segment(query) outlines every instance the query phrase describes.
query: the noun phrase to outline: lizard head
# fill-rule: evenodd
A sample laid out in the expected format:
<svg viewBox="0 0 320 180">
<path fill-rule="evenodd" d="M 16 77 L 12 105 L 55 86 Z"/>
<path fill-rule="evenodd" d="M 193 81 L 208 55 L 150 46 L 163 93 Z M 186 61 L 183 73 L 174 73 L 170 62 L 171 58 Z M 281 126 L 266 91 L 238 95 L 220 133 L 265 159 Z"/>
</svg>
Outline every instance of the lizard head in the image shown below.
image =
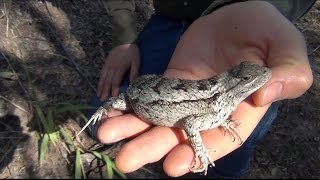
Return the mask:
<svg viewBox="0 0 320 180">
<path fill-rule="evenodd" d="M 228 71 L 228 74 L 230 78 L 229 81 L 229 86 L 227 89 L 229 95 L 232 94 L 235 98 L 240 100 L 241 101 L 248 97 L 250 95 L 257 90 L 262 86 L 270 79 L 272 74 L 271 69 L 248 61 L 244 61 L 238 65 Z"/>
</svg>

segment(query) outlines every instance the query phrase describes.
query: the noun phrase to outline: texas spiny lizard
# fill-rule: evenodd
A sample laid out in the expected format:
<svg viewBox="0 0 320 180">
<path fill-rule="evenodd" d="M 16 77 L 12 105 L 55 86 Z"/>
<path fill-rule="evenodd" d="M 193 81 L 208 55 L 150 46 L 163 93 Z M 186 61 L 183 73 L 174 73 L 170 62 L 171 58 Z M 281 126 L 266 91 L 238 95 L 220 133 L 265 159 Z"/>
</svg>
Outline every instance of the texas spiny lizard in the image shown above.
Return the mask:
<svg viewBox="0 0 320 180">
<path fill-rule="evenodd" d="M 112 97 L 98 109 L 88 122 L 82 129 L 79 134 L 91 123 L 95 123 L 100 120 L 103 114 L 107 115 L 108 111 L 114 109 L 123 111 L 132 110 L 142 119 L 155 125 L 174 127 L 179 127 L 184 129 L 191 144 L 195 152 L 195 159 L 198 157 L 200 161 L 200 167 L 194 167 L 196 160 L 190 170 L 192 172 L 203 172 L 206 174 L 209 163 L 214 164 L 209 155 L 208 151 L 203 144 L 200 131 L 206 130 L 218 127 L 222 127 L 227 130 L 234 136 L 235 135 L 241 139 L 234 128 L 231 113 L 235 110 L 239 103 L 266 83 L 271 78 L 271 70 L 248 61 L 244 61 L 238 65 L 210 79 L 198 80 L 188 80 L 169 78 L 156 75 L 143 75 L 138 78 L 127 88 L 126 92 L 121 94 L 117 97 Z"/>
</svg>

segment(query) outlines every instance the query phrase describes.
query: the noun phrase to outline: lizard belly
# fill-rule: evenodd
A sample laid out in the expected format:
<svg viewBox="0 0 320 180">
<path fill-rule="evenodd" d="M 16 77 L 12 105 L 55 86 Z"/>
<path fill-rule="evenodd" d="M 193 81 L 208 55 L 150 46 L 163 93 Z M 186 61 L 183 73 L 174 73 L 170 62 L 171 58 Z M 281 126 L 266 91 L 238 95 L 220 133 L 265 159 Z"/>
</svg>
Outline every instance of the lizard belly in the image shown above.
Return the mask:
<svg viewBox="0 0 320 180">
<path fill-rule="evenodd" d="M 147 104 L 142 102 L 137 102 L 132 106 L 135 113 L 144 120 L 153 124 L 156 125 L 172 127 L 178 127 L 182 128 L 182 120 L 189 116 L 193 115 L 202 114 L 215 114 L 212 108 L 206 102 L 200 103 L 193 103 L 186 101 L 174 103 L 170 102 L 162 101 L 160 102 Z"/>
<path fill-rule="evenodd" d="M 172 107 L 170 111 L 170 106 L 165 105 L 161 107 L 159 106 L 150 106 L 143 104 L 136 104 L 133 108 L 134 112 L 141 118 L 146 121 L 152 124 L 157 125 L 171 127 L 175 127 L 179 126 L 179 122 L 184 116 L 185 118 L 185 114 L 178 113 L 177 108 L 173 113 L 172 109 Z"/>
</svg>

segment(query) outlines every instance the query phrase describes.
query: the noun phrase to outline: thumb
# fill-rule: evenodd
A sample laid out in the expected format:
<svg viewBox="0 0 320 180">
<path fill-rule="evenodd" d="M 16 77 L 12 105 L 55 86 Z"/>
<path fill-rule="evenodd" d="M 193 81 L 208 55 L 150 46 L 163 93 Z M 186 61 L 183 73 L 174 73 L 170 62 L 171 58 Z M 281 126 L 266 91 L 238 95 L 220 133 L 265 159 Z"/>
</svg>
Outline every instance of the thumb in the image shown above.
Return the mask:
<svg viewBox="0 0 320 180">
<path fill-rule="evenodd" d="M 313 80 L 312 72 L 309 65 L 308 61 L 293 61 L 289 62 L 283 61 L 272 61 L 276 63 L 270 65 L 272 72 L 272 78 L 261 88 L 253 95 L 253 100 L 257 106 L 262 106 L 280 100 L 297 98 L 303 94 L 309 89 L 312 84 Z"/>
</svg>

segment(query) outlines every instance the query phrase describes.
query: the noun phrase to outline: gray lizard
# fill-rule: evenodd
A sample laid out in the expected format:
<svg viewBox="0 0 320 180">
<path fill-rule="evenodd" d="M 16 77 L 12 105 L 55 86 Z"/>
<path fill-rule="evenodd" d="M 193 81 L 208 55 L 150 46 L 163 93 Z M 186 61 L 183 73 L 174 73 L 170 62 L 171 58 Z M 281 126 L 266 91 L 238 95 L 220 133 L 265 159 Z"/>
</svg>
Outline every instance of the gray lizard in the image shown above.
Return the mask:
<svg viewBox="0 0 320 180">
<path fill-rule="evenodd" d="M 207 169 L 209 164 L 215 165 L 208 153 L 208 149 L 204 146 L 200 135 L 200 131 L 221 127 L 232 134 L 235 139 L 236 135 L 242 142 L 240 137 L 235 130 L 233 120 L 230 115 L 236 108 L 238 104 L 266 83 L 271 77 L 271 69 L 256 64 L 248 61 L 244 61 L 238 65 L 210 79 L 198 80 L 188 80 L 169 78 L 158 75 L 144 75 L 137 78 L 127 89 L 125 93 L 121 93 L 118 97 L 110 97 L 96 112 L 78 134 L 79 134 L 91 123 L 95 124 L 105 114 L 106 116 L 111 109 L 126 111 L 132 110 L 142 119 L 155 125 L 171 127 L 178 127 L 184 129 L 191 144 L 195 152 L 195 158 L 194 163 L 190 168 L 190 172 L 202 172 L 207 173 Z M 200 161 L 200 167 L 194 167 L 197 157 Z"/>
</svg>

